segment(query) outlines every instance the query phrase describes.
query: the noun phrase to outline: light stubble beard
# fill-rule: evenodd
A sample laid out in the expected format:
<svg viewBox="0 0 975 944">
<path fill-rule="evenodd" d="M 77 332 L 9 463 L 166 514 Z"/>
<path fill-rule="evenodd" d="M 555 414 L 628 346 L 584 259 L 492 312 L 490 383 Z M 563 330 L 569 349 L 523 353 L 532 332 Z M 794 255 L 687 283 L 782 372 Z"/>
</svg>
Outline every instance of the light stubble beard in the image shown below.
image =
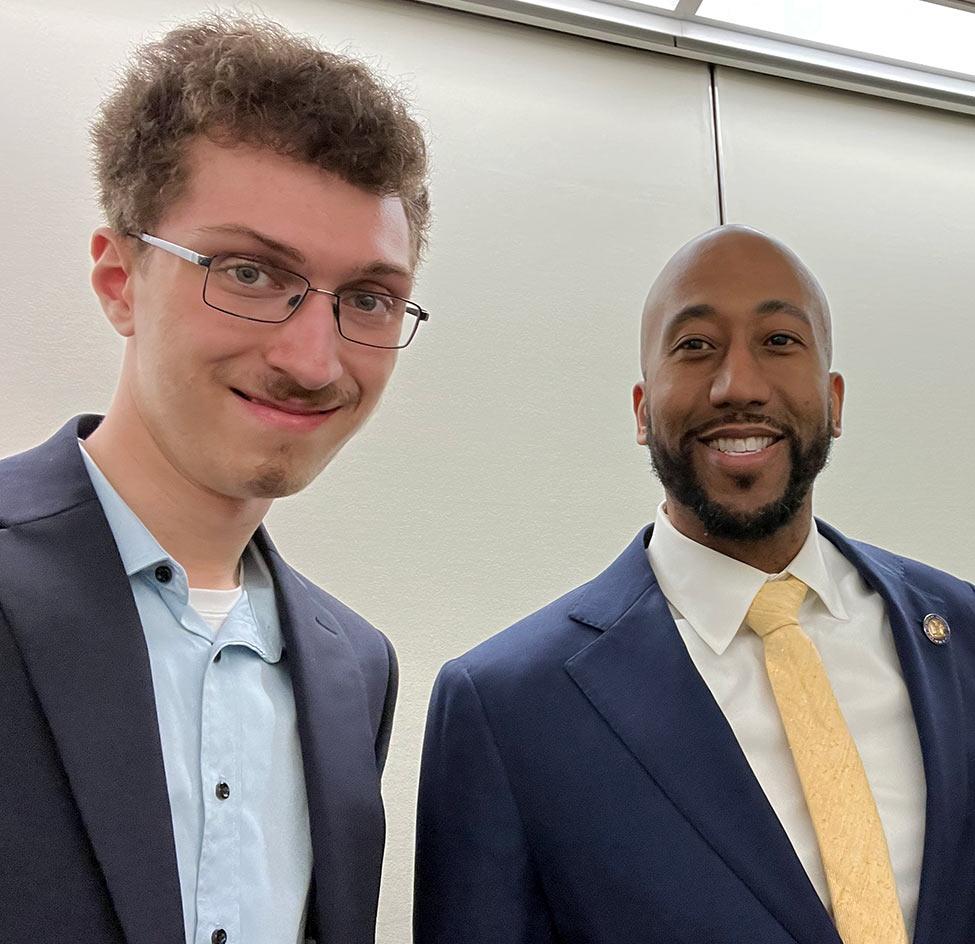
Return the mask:
<svg viewBox="0 0 975 944">
<path fill-rule="evenodd" d="M 268 499 L 275 499 L 291 495 L 302 489 L 307 483 L 303 477 L 299 480 L 293 475 L 286 458 L 281 459 L 269 459 L 258 468 L 244 486 L 245 492 L 255 498 Z"/>
<path fill-rule="evenodd" d="M 282 445 L 275 453 L 262 461 L 253 471 L 242 487 L 244 492 L 252 498 L 275 499 L 291 496 L 301 491 L 311 484 L 324 470 L 334 456 L 334 452 L 327 457 L 316 460 L 306 456 L 302 458 L 294 455 L 294 451 L 290 445 Z"/>
</svg>

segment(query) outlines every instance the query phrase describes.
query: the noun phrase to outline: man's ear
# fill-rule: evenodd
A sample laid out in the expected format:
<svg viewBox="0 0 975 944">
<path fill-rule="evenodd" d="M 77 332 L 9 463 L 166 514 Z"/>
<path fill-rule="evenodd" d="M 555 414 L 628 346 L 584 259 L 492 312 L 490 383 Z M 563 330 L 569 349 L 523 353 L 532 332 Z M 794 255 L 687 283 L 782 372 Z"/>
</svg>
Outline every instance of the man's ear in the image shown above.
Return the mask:
<svg viewBox="0 0 975 944">
<path fill-rule="evenodd" d="M 829 381 L 830 387 L 829 393 L 831 403 L 832 425 L 831 434 L 835 437 L 839 437 L 842 432 L 842 417 L 845 389 L 843 377 L 839 373 L 831 372 Z"/>
<path fill-rule="evenodd" d="M 647 434 L 648 421 L 646 412 L 647 406 L 645 394 L 645 387 L 643 381 L 634 385 L 632 392 L 633 410 L 637 426 L 637 431 L 636 440 L 639 445 L 644 446 L 648 445 Z"/>
<path fill-rule="evenodd" d="M 93 264 L 91 275 L 91 284 L 110 323 L 122 337 L 131 337 L 134 333 L 131 275 L 136 261 L 127 237 L 104 225 L 95 230 L 91 237 L 90 248 Z"/>
</svg>

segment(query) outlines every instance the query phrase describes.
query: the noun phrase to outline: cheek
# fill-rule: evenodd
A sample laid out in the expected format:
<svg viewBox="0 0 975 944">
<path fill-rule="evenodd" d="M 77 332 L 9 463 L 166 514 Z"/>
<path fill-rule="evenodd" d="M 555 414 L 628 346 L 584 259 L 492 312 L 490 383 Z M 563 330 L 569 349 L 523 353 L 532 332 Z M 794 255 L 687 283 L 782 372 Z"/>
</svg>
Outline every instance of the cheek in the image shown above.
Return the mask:
<svg viewBox="0 0 975 944">
<path fill-rule="evenodd" d="M 397 360 L 395 352 L 388 353 L 364 348 L 365 357 L 356 352 L 345 359 L 346 372 L 354 379 L 359 388 L 362 400 L 369 403 L 374 403 L 378 400 L 390 379 Z"/>
<path fill-rule="evenodd" d="M 807 386 L 800 390 L 794 391 L 792 398 L 785 398 L 787 407 L 804 425 L 820 427 L 828 424 L 828 420 L 831 409 L 830 397 L 826 391 L 820 392 L 814 388 Z"/>
<path fill-rule="evenodd" d="M 221 365 L 232 361 L 258 357 L 256 338 L 250 338 L 231 319 L 193 302 L 179 307 L 179 300 L 174 300 L 175 304 L 157 312 L 151 324 L 144 325 L 145 331 L 137 337 L 142 366 L 151 369 L 164 382 L 167 376 L 177 383 L 193 383 L 201 377 L 220 370 Z"/>
<path fill-rule="evenodd" d="M 694 394 L 689 384 L 669 379 L 659 378 L 648 393 L 647 406 L 647 416 L 651 427 L 655 434 L 670 431 L 678 432 L 688 425 L 688 418 L 693 415 L 695 404 Z"/>
</svg>

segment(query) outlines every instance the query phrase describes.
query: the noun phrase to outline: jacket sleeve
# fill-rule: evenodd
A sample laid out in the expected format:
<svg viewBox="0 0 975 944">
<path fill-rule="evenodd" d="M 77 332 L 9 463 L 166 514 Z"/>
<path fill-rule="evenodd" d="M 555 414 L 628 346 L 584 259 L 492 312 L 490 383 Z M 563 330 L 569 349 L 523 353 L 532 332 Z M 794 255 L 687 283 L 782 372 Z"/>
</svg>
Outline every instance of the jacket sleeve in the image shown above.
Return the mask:
<svg viewBox="0 0 975 944">
<path fill-rule="evenodd" d="M 435 684 L 427 722 L 419 789 L 415 885 L 414 944 L 552 944 L 557 940 L 509 780 L 475 685 L 464 666 L 456 662 L 445 665 Z"/>
</svg>

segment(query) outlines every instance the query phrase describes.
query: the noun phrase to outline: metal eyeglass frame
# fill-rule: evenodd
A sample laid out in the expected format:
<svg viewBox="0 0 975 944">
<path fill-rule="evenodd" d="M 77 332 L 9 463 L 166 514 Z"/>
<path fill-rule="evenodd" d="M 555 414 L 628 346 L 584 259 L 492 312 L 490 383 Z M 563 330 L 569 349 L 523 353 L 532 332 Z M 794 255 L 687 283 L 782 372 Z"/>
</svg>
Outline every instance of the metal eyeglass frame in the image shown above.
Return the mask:
<svg viewBox="0 0 975 944">
<path fill-rule="evenodd" d="M 406 348 L 416 335 L 420 322 L 429 320 L 430 314 L 414 302 L 383 292 L 373 293 L 397 299 L 414 309 L 407 312 L 415 321 L 409 336 L 403 343 L 396 345 L 378 345 L 348 337 L 343 331 L 340 314 L 340 299 L 342 294 L 312 286 L 308 279 L 299 274 L 275 264 L 274 268 L 300 279 L 307 286 L 301 298 L 286 317 L 278 321 L 268 321 L 263 319 L 253 318 L 213 305 L 206 299 L 206 288 L 210 265 L 220 255 L 238 255 L 224 253 L 207 256 L 179 245 L 147 233 L 127 233 L 130 237 L 140 240 L 153 247 L 161 249 L 189 262 L 207 269 L 202 292 L 203 301 L 207 306 L 230 316 L 261 324 L 282 324 L 291 318 L 311 292 L 331 296 L 333 313 L 340 336 L 351 343 L 384 350 L 400 350 Z"/>
</svg>

